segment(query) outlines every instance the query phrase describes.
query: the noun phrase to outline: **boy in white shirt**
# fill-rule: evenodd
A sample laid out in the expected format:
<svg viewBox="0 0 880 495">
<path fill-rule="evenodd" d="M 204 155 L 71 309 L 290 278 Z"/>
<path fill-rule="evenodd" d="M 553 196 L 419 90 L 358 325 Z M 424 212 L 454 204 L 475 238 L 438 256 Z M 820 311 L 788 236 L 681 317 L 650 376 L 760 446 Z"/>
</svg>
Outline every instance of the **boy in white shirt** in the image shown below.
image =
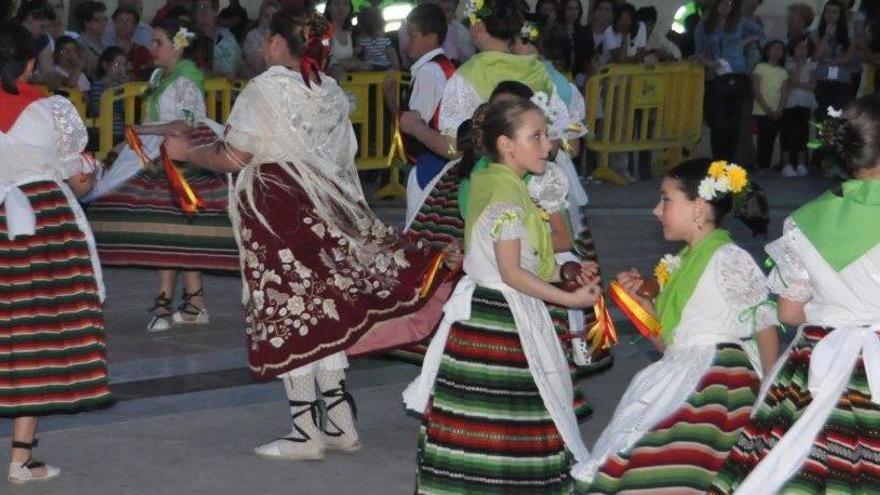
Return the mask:
<svg viewBox="0 0 880 495">
<path fill-rule="evenodd" d="M 408 16 L 406 26 L 409 42 L 407 49 L 409 58 L 416 61 L 411 67 L 412 81 L 407 102 L 400 115 L 400 127 L 403 134 L 408 158 L 414 166 L 409 175 L 407 186 L 407 218 L 411 218 L 412 210 L 419 204 L 425 188 L 451 157 L 446 139 L 438 130 L 439 106 L 447 81 L 455 71 L 455 67 L 442 48 L 447 32 L 447 26 L 443 12 L 437 5 L 425 3 L 414 8 Z"/>
</svg>

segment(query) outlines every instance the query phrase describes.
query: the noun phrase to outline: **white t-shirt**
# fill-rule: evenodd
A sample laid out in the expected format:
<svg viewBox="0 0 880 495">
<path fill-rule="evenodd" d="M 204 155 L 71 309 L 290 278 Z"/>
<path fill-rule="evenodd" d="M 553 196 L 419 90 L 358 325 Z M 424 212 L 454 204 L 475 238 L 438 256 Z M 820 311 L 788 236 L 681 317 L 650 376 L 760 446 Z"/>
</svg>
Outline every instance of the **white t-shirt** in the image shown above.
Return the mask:
<svg viewBox="0 0 880 495">
<path fill-rule="evenodd" d="M 445 73 L 439 65 L 431 60 L 444 52 L 443 48 L 438 48 L 423 55 L 412 65 L 411 70 L 413 77 L 413 83 L 409 101 L 410 110 L 417 111 L 424 122 L 428 123 L 433 117 L 441 101 L 447 80 Z"/>
<path fill-rule="evenodd" d="M 609 26 L 604 33 L 604 38 L 602 58 L 602 64 L 608 63 L 611 59 L 611 51 L 618 49 L 621 45 L 623 40 L 621 35 L 614 30 L 613 26 Z M 628 56 L 634 56 L 638 50 L 646 47 L 647 43 L 646 27 L 643 22 L 639 22 L 637 32 L 635 37 L 631 37 L 627 53 Z"/>
</svg>

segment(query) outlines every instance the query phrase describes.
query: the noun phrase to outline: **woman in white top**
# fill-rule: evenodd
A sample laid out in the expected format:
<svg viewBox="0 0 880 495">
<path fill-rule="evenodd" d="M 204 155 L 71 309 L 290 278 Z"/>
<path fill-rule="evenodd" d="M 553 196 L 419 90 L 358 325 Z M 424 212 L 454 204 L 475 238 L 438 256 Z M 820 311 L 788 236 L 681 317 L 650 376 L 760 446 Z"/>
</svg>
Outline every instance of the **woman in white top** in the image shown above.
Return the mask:
<svg viewBox="0 0 880 495">
<path fill-rule="evenodd" d="M 662 180 L 660 201 L 653 212 L 662 224 L 664 239 L 688 243 L 677 256 L 665 255 L 655 270 L 661 290 L 653 301 L 639 295 L 644 281 L 635 269 L 617 276 L 622 287 L 648 311 L 656 314 L 662 330 L 653 340 L 664 356 L 633 377 L 610 422 L 593 447 L 592 483 L 582 488 L 584 493 L 701 493 L 707 489 L 735 443 L 740 429 L 745 425 L 759 388 L 761 368 L 771 366 L 777 354 L 776 317 L 769 302 L 765 276 L 749 254 L 733 242 L 727 232 L 717 227 L 731 211 L 755 232 L 765 231 L 769 219 L 766 201 L 758 188 L 749 184 L 745 170 L 735 165 L 698 158 L 678 165 Z M 761 345 L 759 360 L 754 338 Z"/>
<path fill-rule="evenodd" d="M 329 0 L 326 5 L 324 13 L 325 18 L 334 26 L 334 32 L 330 42 L 330 56 L 328 70 L 330 74 L 339 79 L 342 74 L 349 71 L 368 70 L 367 65 L 361 60 L 355 57 L 355 41 L 352 29 L 352 20 L 354 16 L 354 8 L 351 0 Z"/>
<path fill-rule="evenodd" d="M 779 320 L 800 328 L 792 344 L 768 376 L 753 415 L 714 484 L 713 493 L 880 493 L 880 429 L 880 290 L 880 125 L 880 96 L 874 95 L 855 100 L 842 114 L 826 119 L 819 134 L 825 145 L 845 162 L 852 179 L 803 206 L 785 221 L 783 236 L 765 249 L 776 264 L 770 276 L 770 289 L 779 295 Z"/>
<path fill-rule="evenodd" d="M 210 320 L 203 292 L 201 271 L 237 272 L 239 267 L 237 249 L 228 217 L 228 190 L 224 177 L 181 164 L 181 173 L 203 203 L 196 212 L 186 212 L 172 182 L 160 161 L 160 145 L 167 134 L 184 133 L 202 144 L 216 141 L 223 129 L 207 118 L 204 96 L 204 76 L 188 58 L 194 34 L 176 19 L 161 21 L 154 31 L 151 51 L 158 69 L 154 72 L 145 95 L 147 112 L 144 124 L 134 127 L 137 134 L 142 137 L 144 154 L 159 165 L 143 168 L 140 158 L 126 145 L 110 170 L 103 175 L 90 195 L 89 218 L 93 225 L 104 265 L 148 268 L 158 270 L 157 294 L 146 329 L 150 332 L 167 331 L 174 325 L 207 325 Z M 171 307 L 180 271 L 184 282 L 182 301 L 175 312 Z"/>
<path fill-rule="evenodd" d="M 3 377 L 0 393 L 0 417 L 12 418 L 12 452 L 7 481 L 17 484 L 57 477 L 59 469 L 30 459 L 30 451 L 36 444 L 37 416 L 90 410 L 109 403 L 102 304 L 104 289 L 92 235 L 76 197 L 85 194 L 94 182 L 90 164 L 81 157 L 88 138 L 85 127 L 70 102 L 60 96 L 46 97 L 41 90 L 25 83 L 33 73 L 36 55 L 30 33 L 18 24 L 0 24 L 0 175 L 0 295 L 0 365 Z"/>
</svg>

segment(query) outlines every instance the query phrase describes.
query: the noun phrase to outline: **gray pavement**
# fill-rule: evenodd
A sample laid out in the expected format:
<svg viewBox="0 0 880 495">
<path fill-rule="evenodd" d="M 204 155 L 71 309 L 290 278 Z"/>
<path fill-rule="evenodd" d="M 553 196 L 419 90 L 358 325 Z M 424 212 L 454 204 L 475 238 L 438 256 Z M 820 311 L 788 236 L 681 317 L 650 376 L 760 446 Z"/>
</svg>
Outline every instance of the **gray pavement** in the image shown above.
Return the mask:
<svg viewBox="0 0 880 495">
<path fill-rule="evenodd" d="M 108 346 L 112 386 L 118 402 L 113 408 L 81 415 L 48 417 L 40 422 L 41 444 L 35 455 L 63 468 L 60 479 L 18 488 L 0 482 L 0 494 L 236 494 L 240 493 L 283 494 L 353 493 L 390 495 L 412 493 L 418 419 L 404 412 L 400 399 L 401 390 L 419 371 L 413 365 L 380 359 L 355 360 L 348 379 L 361 411 L 359 421 L 364 448 L 353 454 L 330 453 L 323 462 L 287 462 L 262 459 L 252 454 L 253 447 L 289 431 L 289 420 L 283 390 L 278 382 L 253 383 L 246 370 L 239 281 L 236 277 L 208 276 L 205 286 L 213 323 L 205 327 L 177 327 L 164 334 L 148 335 L 144 329 L 155 286 L 155 274 L 145 270 L 109 269 L 105 274 L 109 294 L 106 307 Z M 647 271 L 662 254 L 675 248 L 664 242 L 650 211 L 658 196 L 658 180 L 635 183 L 624 188 L 600 184 L 587 185 L 591 200 L 588 213 L 605 276 L 633 266 Z M 588 379 L 582 386 L 595 412 L 581 427 L 588 446 L 596 439 L 633 374 L 656 357 L 645 340 L 639 339 L 629 325 L 621 321 L 621 343 L 614 349 L 615 365 L 610 371 Z M 782 219 L 798 205 L 824 191 L 831 183 L 821 179 L 757 178 L 769 194 L 774 215 L 769 238 L 754 239 L 732 219 L 729 223 L 735 237 L 760 260 L 762 245 L 780 234 Z M 399 226 L 404 216 L 401 202 L 379 202 L 373 207 L 388 222 Z M 0 435 L 8 435 L 10 422 L 3 419 Z"/>
</svg>

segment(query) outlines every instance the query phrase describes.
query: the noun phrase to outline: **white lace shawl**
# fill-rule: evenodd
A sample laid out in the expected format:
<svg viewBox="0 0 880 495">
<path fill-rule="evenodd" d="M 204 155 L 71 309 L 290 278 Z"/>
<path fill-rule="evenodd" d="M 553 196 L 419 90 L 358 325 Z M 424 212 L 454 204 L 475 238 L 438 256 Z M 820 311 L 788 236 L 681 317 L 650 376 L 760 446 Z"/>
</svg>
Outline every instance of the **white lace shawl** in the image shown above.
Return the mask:
<svg viewBox="0 0 880 495">
<path fill-rule="evenodd" d="M 253 195 L 254 180 L 264 180 L 259 171 L 262 163 L 278 163 L 293 180 L 305 190 L 319 215 L 323 220 L 339 229 L 353 249 L 364 244 L 363 239 L 381 222 L 367 206 L 356 171 L 354 160 L 357 146 L 349 116 L 349 101 L 334 79 L 322 74 L 322 84 L 306 86 L 299 73 L 275 65 L 251 81 L 238 98 L 229 119 L 225 141 L 234 148 L 252 154 L 252 159 L 241 171 L 236 182 L 236 201 L 240 201 L 239 193 L 244 191 L 248 209 L 268 228 L 272 230 L 264 215 L 256 207 Z M 239 225 L 238 208 L 230 207 L 234 225 Z"/>
</svg>

